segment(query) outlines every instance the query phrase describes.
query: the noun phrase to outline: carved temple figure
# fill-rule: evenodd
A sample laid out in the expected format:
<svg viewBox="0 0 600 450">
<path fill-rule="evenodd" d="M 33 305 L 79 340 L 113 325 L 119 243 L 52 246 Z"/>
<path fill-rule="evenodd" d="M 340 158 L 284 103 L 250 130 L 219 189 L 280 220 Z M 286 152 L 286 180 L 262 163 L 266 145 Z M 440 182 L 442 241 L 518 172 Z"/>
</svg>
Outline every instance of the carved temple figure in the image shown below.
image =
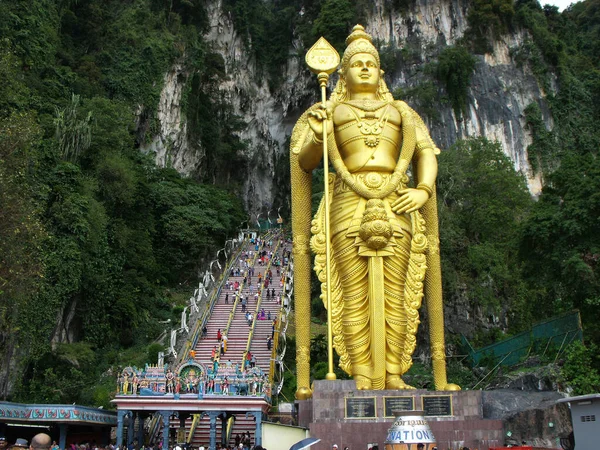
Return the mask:
<svg viewBox="0 0 600 450">
<path fill-rule="evenodd" d="M 128 373 L 124 372 L 123 375 L 123 394 L 128 394 L 129 386 L 129 378 Z"/>
<path fill-rule="evenodd" d="M 175 380 L 175 374 L 169 369 L 168 368 L 165 375 L 166 383 L 166 393 L 172 394 L 174 392 Z"/>
<path fill-rule="evenodd" d="M 318 103 L 307 110 L 298 120 L 291 139 L 292 214 L 297 331 L 298 399 L 312 396 L 309 385 L 310 249 L 315 253 L 314 267 L 321 283 L 323 299 L 326 305 L 325 213 L 324 202 L 330 202 L 331 290 L 333 345 L 340 358 L 340 367 L 354 378 L 358 389 L 409 389 L 401 378 L 411 366 L 419 319 L 419 309 L 425 291 L 430 322 L 431 350 L 436 390 L 455 390 L 461 388 L 447 382 L 446 375 L 436 193 L 435 188 L 438 149 L 433 142 L 423 121 L 406 103 L 394 100 L 383 79 L 378 52 L 362 26 L 356 25 L 347 40 L 337 84 L 325 105 Z M 311 172 L 319 165 L 323 155 L 322 139 L 327 139 L 329 159 L 336 174 L 329 174 L 329 198 L 323 198 L 311 225 Z M 323 121 L 329 134 L 323 136 Z M 408 170 L 412 164 L 412 177 L 410 181 Z"/>
<path fill-rule="evenodd" d="M 139 382 L 139 378 L 137 372 L 134 372 L 132 380 L 132 393 L 133 395 L 137 395 L 138 388 Z"/>
</svg>

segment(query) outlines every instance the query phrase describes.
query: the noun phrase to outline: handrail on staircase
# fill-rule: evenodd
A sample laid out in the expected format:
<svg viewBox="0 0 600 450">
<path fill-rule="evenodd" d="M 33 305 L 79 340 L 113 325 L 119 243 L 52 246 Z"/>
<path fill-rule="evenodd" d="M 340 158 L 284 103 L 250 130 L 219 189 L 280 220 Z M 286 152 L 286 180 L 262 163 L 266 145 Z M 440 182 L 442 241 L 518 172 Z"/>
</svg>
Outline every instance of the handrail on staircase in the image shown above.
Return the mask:
<svg viewBox="0 0 600 450">
<path fill-rule="evenodd" d="M 162 415 L 157 413 L 155 413 L 150 423 L 148 433 L 148 444 L 151 444 L 150 445 L 154 443 L 160 427 L 162 419 Z"/>
<path fill-rule="evenodd" d="M 256 319 L 260 310 L 260 307 L 262 304 L 263 291 L 261 291 L 261 294 L 258 299 L 255 311 L 255 318 L 253 321 L 248 337 L 246 348 L 242 356 L 242 363 L 241 367 L 245 369 L 245 364 L 248 352 L 250 351 L 256 324 Z M 267 266 L 265 269 L 265 273 L 267 273 L 271 266 L 273 258 L 270 258 Z M 279 241 L 278 241 L 273 252 L 274 256 L 279 248 Z"/>
<path fill-rule="evenodd" d="M 284 308 L 284 297 L 287 285 L 287 276 L 282 288 L 281 302 L 277 319 L 277 328 L 273 337 L 272 350 L 269 372 L 269 380 L 272 382 L 274 378 L 275 368 L 275 362 L 277 358 L 277 351 L 279 343 L 279 338 L 281 334 L 283 323 L 282 319 L 285 315 L 287 324 L 287 314 Z M 283 272 L 285 275 L 289 271 L 291 260 L 291 258 L 288 263 Z"/>
<path fill-rule="evenodd" d="M 232 255 L 220 277 L 219 287 L 213 288 L 210 299 L 206 306 L 201 318 L 197 321 L 191 336 L 187 341 L 183 351 L 180 355 L 177 362 L 179 364 L 187 358 L 192 348 L 195 348 L 198 341 L 200 339 L 201 331 L 211 314 L 222 290 L 224 282 L 226 278 L 224 275 L 229 273 L 233 265 L 237 260 L 248 240 L 246 237 L 243 242 L 238 247 L 236 252 Z"/>
<path fill-rule="evenodd" d="M 235 422 L 235 415 L 233 415 L 227 420 L 226 433 L 226 438 L 225 442 L 227 443 L 230 442 L 233 429 Z"/>
<path fill-rule="evenodd" d="M 243 290 L 245 283 L 242 282 L 237 293 L 231 310 L 229 316 L 227 324 L 224 330 L 225 335 L 228 335 L 230 327 L 236 312 L 240 297 L 243 295 Z M 253 257 L 252 266 L 255 264 L 258 253 L 263 249 L 264 243 L 259 247 L 259 250 L 255 252 Z M 261 241 L 262 243 L 262 238 Z"/>
<path fill-rule="evenodd" d="M 194 434 L 197 426 L 201 419 L 201 414 L 192 414 L 193 419 L 192 420 L 186 441 L 189 444 L 191 444 L 193 439 Z"/>
</svg>

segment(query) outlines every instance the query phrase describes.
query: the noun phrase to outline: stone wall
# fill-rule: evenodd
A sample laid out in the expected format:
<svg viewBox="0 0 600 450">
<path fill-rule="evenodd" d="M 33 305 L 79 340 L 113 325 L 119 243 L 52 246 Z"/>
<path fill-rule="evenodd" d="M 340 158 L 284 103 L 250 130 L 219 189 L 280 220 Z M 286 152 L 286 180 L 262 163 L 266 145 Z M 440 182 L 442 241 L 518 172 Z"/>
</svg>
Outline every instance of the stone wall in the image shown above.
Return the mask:
<svg viewBox="0 0 600 450">
<path fill-rule="evenodd" d="M 356 390 L 354 380 L 331 381 L 315 380 L 313 399 L 297 402 L 299 425 L 309 428 L 311 435 L 322 440 L 312 448 L 316 450 L 328 450 L 336 443 L 341 450 L 347 445 L 351 450 L 366 449 L 369 444 L 377 443 L 382 450 L 388 430 L 394 422 L 394 417 L 384 417 L 384 397 L 413 396 L 415 410 L 423 409 L 421 401 L 424 396 L 452 396 L 452 416 L 425 416 L 440 449 L 456 449 L 466 446 L 472 449 L 486 450 L 492 447 L 501 446 L 508 441 L 519 443 L 524 440 L 529 444 L 559 449 L 558 439 L 572 431 L 567 406 L 555 404 L 561 395 L 554 392 L 537 393 L 515 390 L 483 391 L 479 390 L 470 391 L 444 392 L 417 390 L 392 391 Z M 347 417 L 346 398 L 375 397 L 375 417 L 366 419 Z"/>
<path fill-rule="evenodd" d="M 426 418 L 436 438 L 440 449 L 469 447 L 484 450 L 503 443 L 503 420 L 483 418 L 483 398 L 482 391 L 441 392 L 420 390 L 388 391 L 356 390 L 353 380 L 336 381 L 316 380 L 314 384 L 313 398 L 305 402 L 299 402 L 299 416 L 300 425 L 308 427 L 312 436 L 320 438 L 321 442 L 314 446 L 314 450 L 327 450 L 335 443 L 341 448 L 347 446 L 353 449 L 366 449 L 369 444 L 377 443 L 382 450 L 388 430 L 394 422 L 394 417 L 384 417 L 384 397 L 403 396 L 413 396 L 415 409 L 420 410 L 422 397 L 426 395 L 452 396 L 452 416 L 430 416 Z M 367 419 L 346 418 L 345 398 L 376 397 L 376 417 Z"/>
</svg>

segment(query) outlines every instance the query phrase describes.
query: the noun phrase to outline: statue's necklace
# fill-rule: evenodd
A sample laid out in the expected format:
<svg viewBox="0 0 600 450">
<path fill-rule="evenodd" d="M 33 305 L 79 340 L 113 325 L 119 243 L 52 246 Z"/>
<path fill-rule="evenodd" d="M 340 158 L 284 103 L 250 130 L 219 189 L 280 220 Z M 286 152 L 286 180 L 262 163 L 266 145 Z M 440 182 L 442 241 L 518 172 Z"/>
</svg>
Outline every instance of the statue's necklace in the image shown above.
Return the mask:
<svg viewBox="0 0 600 450">
<path fill-rule="evenodd" d="M 339 153 L 334 133 L 331 133 L 328 138 L 330 149 L 331 162 L 344 183 L 353 191 L 360 196 L 366 199 L 382 199 L 388 196 L 401 185 L 406 177 L 405 173 L 412 158 L 416 144 L 416 140 L 415 125 L 412 116 L 412 111 L 404 102 L 397 102 L 392 105 L 397 109 L 401 116 L 401 125 L 403 140 L 399 158 L 393 173 L 385 186 L 375 191 L 368 188 L 365 184 L 350 173 Z"/>
<path fill-rule="evenodd" d="M 366 99 L 364 100 L 348 100 L 344 102 L 346 104 L 350 106 L 354 107 L 363 111 L 368 111 L 373 112 L 378 110 L 390 104 L 380 100 L 374 100 Z"/>
<path fill-rule="evenodd" d="M 372 148 L 376 148 L 380 141 L 380 137 L 386 124 L 387 124 L 389 117 L 387 113 L 389 105 L 378 101 L 370 101 L 351 101 L 347 102 L 348 105 L 357 122 L 357 126 L 360 132 L 364 137 L 365 146 Z M 385 106 L 385 109 L 379 119 L 375 113 L 378 110 Z M 355 109 L 358 109 L 361 113 L 364 112 L 363 118 L 359 117 Z"/>
</svg>

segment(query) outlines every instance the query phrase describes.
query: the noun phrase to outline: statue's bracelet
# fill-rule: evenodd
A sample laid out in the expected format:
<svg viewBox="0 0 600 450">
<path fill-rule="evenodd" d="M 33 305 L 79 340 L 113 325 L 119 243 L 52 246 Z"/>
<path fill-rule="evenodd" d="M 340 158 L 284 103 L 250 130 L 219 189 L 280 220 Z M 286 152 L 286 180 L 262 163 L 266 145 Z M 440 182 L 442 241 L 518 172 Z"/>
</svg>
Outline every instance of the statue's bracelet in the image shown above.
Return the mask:
<svg viewBox="0 0 600 450">
<path fill-rule="evenodd" d="M 432 197 L 433 193 L 433 189 L 428 185 L 424 183 L 419 183 L 416 188 L 419 190 L 422 190 L 428 193 L 430 199 Z"/>
</svg>

